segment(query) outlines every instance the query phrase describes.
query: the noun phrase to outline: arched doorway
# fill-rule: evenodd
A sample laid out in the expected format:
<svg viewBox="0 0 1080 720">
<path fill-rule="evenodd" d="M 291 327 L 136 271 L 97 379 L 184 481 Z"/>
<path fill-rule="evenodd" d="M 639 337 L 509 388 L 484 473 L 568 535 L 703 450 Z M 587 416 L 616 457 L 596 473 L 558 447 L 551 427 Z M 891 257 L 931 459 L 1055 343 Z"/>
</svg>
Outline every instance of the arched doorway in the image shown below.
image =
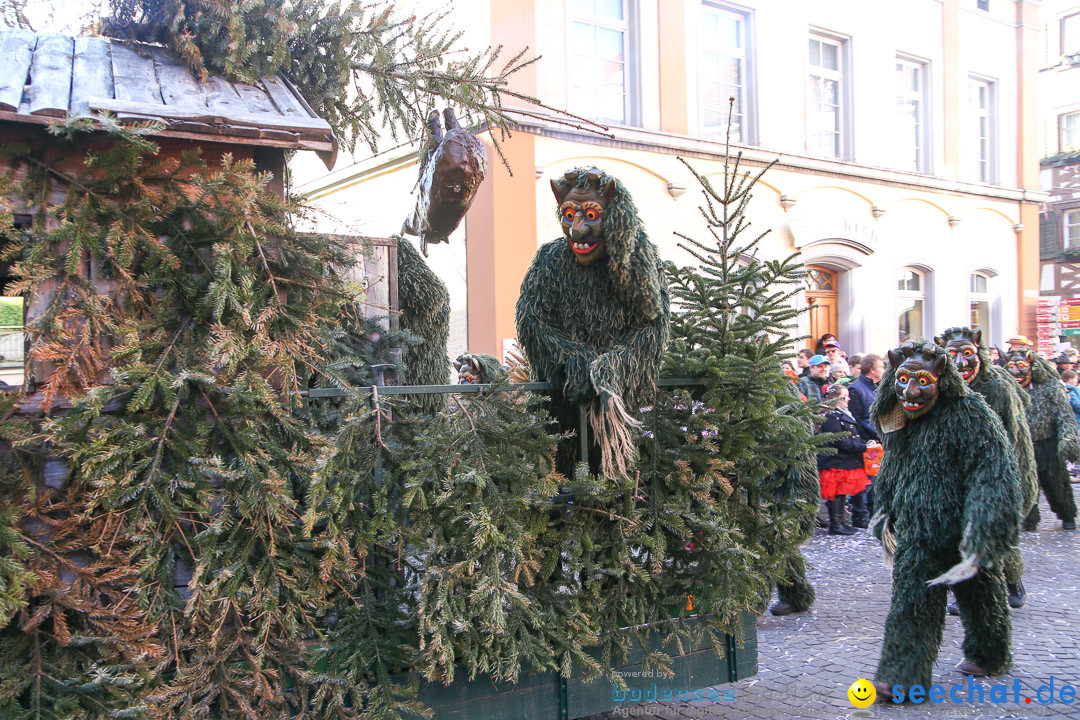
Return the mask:
<svg viewBox="0 0 1080 720">
<path fill-rule="evenodd" d="M 838 309 L 838 277 L 837 272 L 821 266 L 808 265 L 806 280 L 806 301 L 809 308 L 809 338 L 806 345 L 809 349 L 814 349 L 819 338 L 826 333 L 839 334 Z"/>
</svg>

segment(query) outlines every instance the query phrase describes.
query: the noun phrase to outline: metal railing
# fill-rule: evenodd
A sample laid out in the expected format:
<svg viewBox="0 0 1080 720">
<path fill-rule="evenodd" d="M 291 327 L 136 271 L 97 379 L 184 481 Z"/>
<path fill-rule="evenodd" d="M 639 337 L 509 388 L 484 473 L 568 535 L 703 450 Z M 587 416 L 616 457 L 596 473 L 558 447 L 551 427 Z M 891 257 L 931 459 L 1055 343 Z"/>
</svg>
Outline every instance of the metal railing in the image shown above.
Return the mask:
<svg viewBox="0 0 1080 720">
<path fill-rule="evenodd" d="M 549 382 L 527 382 L 525 383 L 428 385 L 378 385 L 359 387 L 350 390 L 338 388 L 316 388 L 298 393 L 310 399 L 345 397 L 351 392 L 380 396 L 483 393 L 492 390 L 520 390 L 538 392 L 551 392 L 555 387 Z M 582 404 L 579 408 L 577 436 L 579 444 L 579 458 L 589 458 L 588 425 L 588 405 Z M 670 388 L 699 387 L 709 384 L 707 378 L 674 377 L 657 379 L 656 386 Z"/>
</svg>

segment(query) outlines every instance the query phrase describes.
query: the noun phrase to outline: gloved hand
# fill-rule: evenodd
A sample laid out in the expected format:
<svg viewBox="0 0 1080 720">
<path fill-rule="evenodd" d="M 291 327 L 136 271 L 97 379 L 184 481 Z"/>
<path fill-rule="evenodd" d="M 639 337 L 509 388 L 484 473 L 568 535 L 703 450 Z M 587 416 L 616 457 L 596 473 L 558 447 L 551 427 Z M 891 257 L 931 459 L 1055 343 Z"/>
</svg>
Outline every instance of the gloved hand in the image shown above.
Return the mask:
<svg viewBox="0 0 1080 720">
<path fill-rule="evenodd" d="M 584 404 L 591 400 L 594 394 L 593 386 L 590 377 L 590 368 L 594 359 L 587 355 L 578 353 L 570 357 L 564 365 L 564 370 L 566 378 L 563 389 L 563 393 L 569 402 L 576 405 Z"/>
</svg>

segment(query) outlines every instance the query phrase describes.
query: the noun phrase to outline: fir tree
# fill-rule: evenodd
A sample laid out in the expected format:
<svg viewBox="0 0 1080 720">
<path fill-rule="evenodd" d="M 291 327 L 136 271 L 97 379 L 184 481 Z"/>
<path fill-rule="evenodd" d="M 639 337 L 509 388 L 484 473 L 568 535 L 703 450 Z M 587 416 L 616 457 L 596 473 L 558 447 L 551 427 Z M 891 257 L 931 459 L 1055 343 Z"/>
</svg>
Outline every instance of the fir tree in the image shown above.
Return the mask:
<svg viewBox="0 0 1080 720">
<path fill-rule="evenodd" d="M 816 489 L 801 481 L 815 470 L 816 448 L 826 437 L 814 435 L 813 407 L 793 400 L 791 382 L 782 372 L 781 361 L 790 354 L 797 338 L 795 299 L 806 275 L 796 253 L 776 260 L 762 260 L 756 250 L 765 233 L 752 236 L 747 211 L 754 187 L 769 167 L 753 175 L 741 171 L 741 155 L 727 155 L 721 187 L 717 187 L 685 163 L 701 185 L 705 204 L 700 208 L 709 237 L 704 241 L 683 235 L 680 246 L 696 259 L 696 266 L 670 269 L 674 316 L 666 373 L 706 378 L 707 386 L 693 398 L 703 409 L 704 432 L 718 457 L 730 463 L 728 508 L 732 529 L 742 551 L 752 556 L 746 573 L 726 575 L 718 564 L 716 570 L 736 587 L 704 584 L 698 596 L 703 607 L 715 607 L 722 618 L 744 609 L 760 609 L 752 599 L 768 595 L 770 578 L 785 577 L 788 567 L 801 562 L 797 545 L 807 537 L 807 517 L 816 510 Z M 703 557 L 708 561 L 710 548 L 705 546 Z"/>
</svg>

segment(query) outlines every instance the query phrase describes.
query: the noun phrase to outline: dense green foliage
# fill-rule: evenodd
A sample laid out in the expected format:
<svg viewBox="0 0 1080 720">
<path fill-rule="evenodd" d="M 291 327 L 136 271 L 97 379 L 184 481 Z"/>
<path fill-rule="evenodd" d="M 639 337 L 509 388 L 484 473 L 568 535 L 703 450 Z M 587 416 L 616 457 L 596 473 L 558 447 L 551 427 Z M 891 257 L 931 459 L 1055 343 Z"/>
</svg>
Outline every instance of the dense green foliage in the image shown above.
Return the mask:
<svg viewBox="0 0 1080 720">
<path fill-rule="evenodd" d="M 530 670 L 605 672 L 652 631 L 662 632 L 672 653 L 697 636 L 737 631 L 739 614 L 752 609 L 794 551 L 801 501 L 774 491 L 771 479 L 808 447 L 805 423 L 777 412 L 773 396 L 786 397 L 775 344 L 762 333 L 780 331 L 789 317 L 767 285 L 798 274 L 790 262 L 743 275 L 731 242 L 698 246 L 702 269 L 674 271 L 681 292 L 681 354 L 669 357 L 671 371 L 707 377 L 705 392 L 651 392 L 636 471 L 623 480 L 555 472 L 556 437 L 535 402 L 504 391 L 458 396 L 433 416 L 352 390 L 345 398 L 302 401 L 297 389 L 371 386 L 370 363 L 391 360 L 390 346 L 413 341 L 370 327 L 342 278 L 350 249 L 334 238 L 296 233 L 286 219 L 297 209 L 269 194 L 249 162 L 160 156 L 143 129 L 92 132 L 82 121 L 35 145 L 6 149 L 15 166 L 31 169 L 24 182 L 9 174 L 0 189 L 8 199 L 62 189 L 63 204 L 37 214 L 31 232 L 5 231 L 20 280 L 13 289 L 44 301 L 31 324 L 31 362 L 52 369 L 37 380 L 44 415 L 4 413 L 0 470 L 0 607 L 0 709 L 5 717 L 91 717 L 114 711 L 134 717 L 392 717 L 422 709 L 416 699 L 417 680 L 450 681 L 458 671 L 513 679 Z M 734 292 L 758 310 L 753 323 L 731 317 L 726 346 L 717 344 L 699 306 Z M 715 279 L 722 266 L 740 279 L 734 286 Z M 665 668 L 668 655 L 650 651 L 645 662 Z M 695 629 L 667 619 L 701 614 Z M 742 398 L 769 398 L 769 412 Z"/>
<path fill-rule="evenodd" d="M 677 652 L 692 635 L 734 631 L 795 553 L 804 501 L 778 487 L 779 477 L 804 462 L 810 442 L 803 407 L 776 409 L 788 389 L 778 359 L 792 341 L 790 299 L 800 275 L 796 261 L 741 263 L 756 243 L 738 241 L 752 182 L 733 171 L 719 194 L 704 180 L 710 242 L 687 241 L 701 265 L 672 271 L 678 313 L 667 371 L 706 378 L 703 391 L 641 391 L 643 429 L 636 468 L 619 479 L 555 472 L 556 435 L 536 402 L 505 391 L 455 396 L 449 403 L 391 402 L 363 391 L 374 383 L 371 363 L 393 362 L 392 346 L 414 348 L 416 340 L 369 325 L 344 277 L 354 251 L 338 238 L 297 233 L 291 221 L 300 208 L 271 194 L 249 160 L 159 152 L 147 129 L 81 120 L 0 150 L 12 169 L 0 179 L 0 231 L 19 280 L 7 289 L 37 303 L 28 331 L 37 387 L 0 403 L 0 718 L 389 718 L 424 710 L 415 698 L 420 678 L 447 682 L 459 671 L 511 679 L 531 670 L 604 672 L 653 629 Z M 193 0 L 118 3 L 114 34 L 166 42 L 197 67 L 243 79 L 280 70 L 348 142 L 373 142 L 379 129 L 410 134 L 435 99 L 461 105 L 495 125 L 505 122 L 499 94 L 519 62 L 486 79 L 493 53 L 447 64 L 450 35 L 438 32 L 438 20 L 400 20 L 372 7 L 276 2 L 207 4 Z M 303 390 L 346 387 L 342 399 L 304 399 Z M 14 231 L 11 212 L 31 210 L 31 231 Z M 701 614 L 695 629 L 668 619 Z M 650 651 L 645 662 L 666 667 L 666 654 Z"/>
<path fill-rule="evenodd" d="M 727 161 L 721 188 L 692 170 L 704 189 L 702 213 L 710 238 L 707 242 L 684 236 L 680 246 L 696 258 L 698 265 L 670 270 L 673 312 L 672 337 L 665 373 L 700 376 L 710 381 L 698 400 L 709 411 L 711 440 L 718 456 L 731 464 L 730 481 L 736 492 L 734 527 L 739 528 L 747 552 L 760 552 L 753 571 L 740 577 L 748 586 L 765 581 L 760 594 L 767 595 L 768 578 L 786 577 L 790 564 L 800 562 L 798 546 L 807 536 L 807 519 L 817 510 L 815 447 L 829 437 L 814 435 L 813 407 L 792 401 L 791 382 L 782 372 L 781 361 L 789 356 L 797 338 L 795 297 L 801 288 L 805 273 L 796 255 L 774 260 L 761 260 L 756 251 L 764 234 L 752 236 L 746 211 L 755 185 L 767 168 L 754 175 L 740 171 L 740 155 Z"/>
<path fill-rule="evenodd" d="M 10 446 L 4 455 L 0 518 L 18 508 L 27 567 L 36 575 L 28 591 L 4 594 L 4 606 L 18 608 L 15 621 L 4 630 L 0 675 L 11 680 L 0 693 L 4 717 L 68 717 L 105 708 L 138 708 L 132 695 L 154 689 L 143 681 L 165 671 L 175 672 L 173 688 L 149 704 L 165 716 L 197 716 L 201 706 L 231 716 L 254 704 L 283 708 L 282 680 L 303 657 L 304 643 L 315 627 L 314 613 L 337 590 L 336 577 L 300 524 L 306 482 L 327 439 L 308 424 L 296 394 L 315 375 L 331 377 L 326 332 L 355 302 L 332 269 L 348 266 L 348 248 L 333 239 L 295 233 L 286 219 L 293 208 L 270 193 L 250 162 L 224 156 L 213 167 L 193 151 L 180 157 L 160 155 L 142 130 L 88 132 L 89 121 L 79 121 L 28 147 L 7 148 L 14 168 L 1 189 L 5 198 L 36 197 L 55 190 L 64 198 L 60 207 L 39 207 L 31 232 L 6 232 L 19 281 L 8 289 L 37 299 L 38 311 L 28 327 L 42 410 L 68 409 L 29 421 L 7 415 L 1 433 Z M 24 184 L 13 181 L 17 168 L 30 171 Z M 69 469 L 49 481 L 49 466 Z"/>
</svg>

